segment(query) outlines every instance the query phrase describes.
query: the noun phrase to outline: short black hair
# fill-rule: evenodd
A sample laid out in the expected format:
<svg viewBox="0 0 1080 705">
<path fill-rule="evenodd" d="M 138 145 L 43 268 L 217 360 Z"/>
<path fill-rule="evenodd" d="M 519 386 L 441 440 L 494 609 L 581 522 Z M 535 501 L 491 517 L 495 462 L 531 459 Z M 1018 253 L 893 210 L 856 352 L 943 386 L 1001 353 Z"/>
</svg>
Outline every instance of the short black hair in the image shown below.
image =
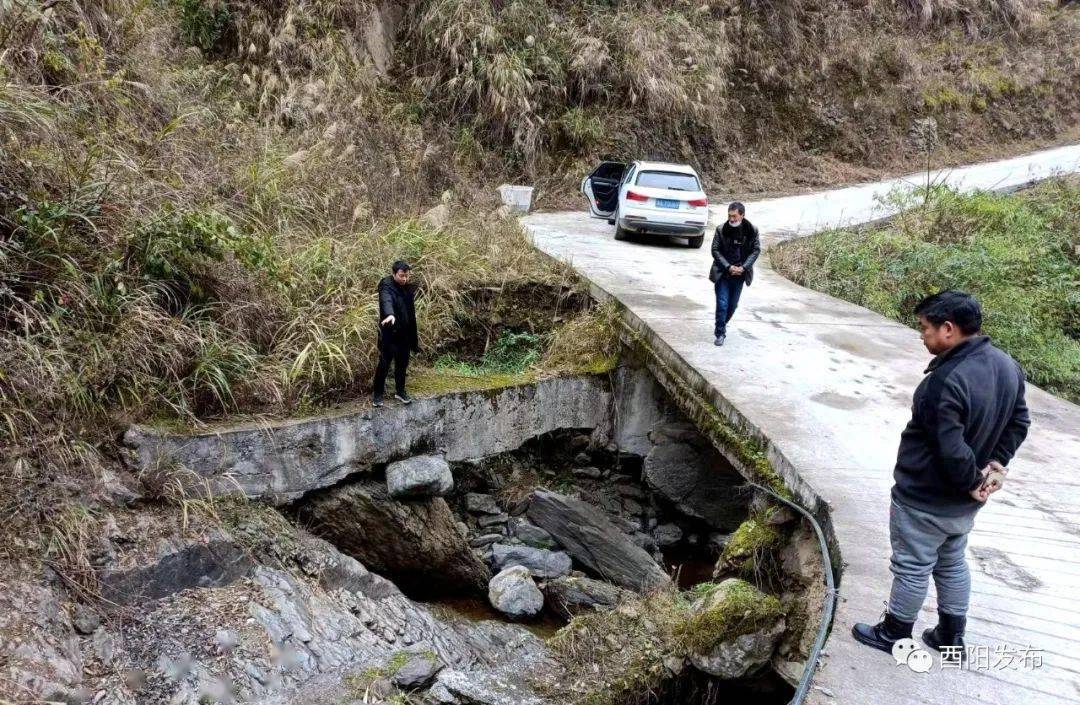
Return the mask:
<svg viewBox="0 0 1080 705">
<path fill-rule="evenodd" d="M 977 333 L 981 330 L 982 322 L 982 314 L 981 307 L 977 299 L 969 294 L 956 290 L 945 290 L 927 297 L 920 301 L 915 308 L 915 314 L 924 317 L 935 326 L 939 326 L 948 320 L 956 325 L 965 336 Z"/>
<path fill-rule="evenodd" d="M 411 266 L 406 261 L 402 260 L 396 260 L 392 265 L 392 273 L 396 273 L 401 270 L 411 270 Z"/>
<path fill-rule="evenodd" d="M 736 201 L 731 203 L 728 207 L 728 212 L 737 211 L 741 215 L 745 215 L 745 205 L 741 202 Z"/>
</svg>

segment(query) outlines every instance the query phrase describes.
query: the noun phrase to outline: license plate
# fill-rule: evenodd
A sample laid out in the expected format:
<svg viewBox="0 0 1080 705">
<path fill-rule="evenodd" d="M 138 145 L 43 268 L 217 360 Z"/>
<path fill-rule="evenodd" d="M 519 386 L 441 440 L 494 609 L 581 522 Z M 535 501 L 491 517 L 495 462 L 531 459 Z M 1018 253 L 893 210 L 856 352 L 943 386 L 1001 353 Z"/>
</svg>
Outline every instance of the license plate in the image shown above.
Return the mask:
<svg viewBox="0 0 1080 705">
<path fill-rule="evenodd" d="M 658 208 L 678 209 L 680 206 L 680 200 L 656 199 L 656 204 Z"/>
</svg>

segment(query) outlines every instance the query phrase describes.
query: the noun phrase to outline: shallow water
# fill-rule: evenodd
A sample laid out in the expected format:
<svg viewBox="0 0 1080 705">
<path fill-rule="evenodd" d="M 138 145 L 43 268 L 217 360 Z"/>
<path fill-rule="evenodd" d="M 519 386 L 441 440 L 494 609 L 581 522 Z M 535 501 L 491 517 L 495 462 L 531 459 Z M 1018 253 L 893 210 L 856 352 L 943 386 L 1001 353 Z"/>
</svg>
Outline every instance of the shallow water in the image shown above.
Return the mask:
<svg viewBox="0 0 1080 705">
<path fill-rule="evenodd" d="M 425 603 L 437 617 L 449 620 L 460 619 L 475 621 L 492 620 L 502 622 L 511 622 L 505 615 L 494 609 L 486 599 L 478 596 L 464 596 L 444 598 Z M 545 640 L 553 636 L 566 622 L 549 611 L 545 610 L 529 621 L 512 622 L 521 626 L 540 638 Z"/>
</svg>

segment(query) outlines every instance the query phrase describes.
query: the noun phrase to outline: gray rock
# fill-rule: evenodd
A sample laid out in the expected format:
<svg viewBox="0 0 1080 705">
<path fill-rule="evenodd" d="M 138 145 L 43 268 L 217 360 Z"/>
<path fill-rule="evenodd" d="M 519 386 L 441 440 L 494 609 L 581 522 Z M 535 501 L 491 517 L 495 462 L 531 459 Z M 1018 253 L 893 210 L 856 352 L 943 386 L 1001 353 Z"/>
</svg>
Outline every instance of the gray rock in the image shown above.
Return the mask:
<svg viewBox="0 0 1080 705">
<path fill-rule="evenodd" d="M 445 501 L 438 497 L 420 501 L 399 502 L 389 498 L 384 484 L 368 480 L 337 488 L 310 501 L 301 507 L 301 514 L 319 535 L 331 541 L 343 551 L 353 556 L 372 571 L 390 579 L 407 593 L 428 597 L 443 594 L 463 594 L 484 591 L 490 576 L 488 568 L 475 557 L 456 527 L 454 517 Z"/>
<path fill-rule="evenodd" d="M 573 459 L 574 464 L 578 466 L 587 466 L 591 462 L 591 458 L 588 453 L 583 452 L 579 452 Z"/>
<path fill-rule="evenodd" d="M 474 538 L 469 541 L 470 546 L 477 548 L 487 546 L 496 542 L 503 540 L 504 536 L 502 534 L 494 533 L 486 534 Z"/>
<path fill-rule="evenodd" d="M 594 480 L 603 478 L 603 472 L 598 468 L 591 466 L 574 468 L 572 472 L 575 477 Z"/>
<path fill-rule="evenodd" d="M 635 532 L 631 537 L 632 541 L 638 546 L 649 553 L 652 554 L 657 551 L 659 547 L 655 539 L 651 535 L 639 532 Z"/>
<path fill-rule="evenodd" d="M 164 539 L 159 543 L 156 555 L 129 567 L 99 571 L 102 595 L 105 599 L 120 604 L 133 604 L 141 601 L 159 599 L 185 589 L 197 587 L 221 587 L 249 574 L 253 566 L 251 556 L 224 531 L 215 530 L 204 540 Z"/>
<path fill-rule="evenodd" d="M 618 605 L 619 601 L 631 593 L 610 583 L 583 577 L 565 576 L 546 581 L 543 590 L 548 606 L 563 615 L 569 617 L 584 611 L 600 609 L 611 609 Z"/>
<path fill-rule="evenodd" d="M 512 524 L 512 530 L 515 537 L 525 544 L 539 548 L 550 549 L 555 548 L 557 544 L 551 534 L 545 530 L 530 523 L 519 520 L 515 520 Z"/>
<path fill-rule="evenodd" d="M 441 203 L 426 211 L 420 218 L 421 222 L 430 227 L 436 230 L 442 230 L 449 224 L 450 216 L 449 206 L 445 204 Z"/>
<path fill-rule="evenodd" d="M 505 525 L 509 520 L 509 516 L 506 514 L 490 514 L 481 516 L 477 520 L 477 524 L 482 528 L 487 528 L 500 525 Z"/>
<path fill-rule="evenodd" d="M 622 484 L 616 486 L 615 489 L 620 496 L 633 499 L 643 503 L 646 499 L 646 493 L 639 485 L 633 484 Z"/>
<path fill-rule="evenodd" d="M 476 514 L 484 514 L 497 515 L 502 513 L 493 496 L 487 494 L 475 493 L 467 493 L 465 497 L 465 503 L 467 511 Z"/>
<path fill-rule="evenodd" d="M 100 616 L 96 611 L 85 605 L 80 603 L 75 606 L 73 620 L 73 624 L 76 632 L 83 635 L 89 635 L 94 633 L 96 629 L 100 626 L 102 621 Z"/>
<path fill-rule="evenodd" d="M 666 523 L 656 527 L 653 533 L 657 546 L 662 548 L 676 545 L 682 541 L 683 535 L 682 529 L 677 525 L 673 523 Z"/>
<path fill-rule="evenodd" d="M 465 522 L 461 521 L 456 521 L 455 525 L 460 535 L 464 538 L 468 538 L 470 533 L 469 527 Z"/>
<path fill-rule="evenodd" d="M 369 408 L 299 420 L 290 419 L 268 425 L 250 424 L 196 433 L 181 433 L 138 426 L 128 429 L 123 441 L 134 450 L 139 469 L 148 470 L 173 463 L 189 468 L 217 497 L 244 495 L 281 504 L 292 502 L 314 489 L 332 486 L 348 475 L 367 471 L 371 466 L 410 455 L 414 448 L 440 448 L 450 463 L 512 451 L 530 439 L 556 430 L 607 427 L 611 418 L 612 396 L 606 380 L 593 376 L 549 378 L 530 385 L 513 386 L 495 391 L 457 393 L 428 398 L 417 398 L 412 405 L 390 405 L 373 414 Z"/>
<path fill-rule="evenodd" d="M 548 531 L 563 548 L 579 563 L 595 575 L 624 587 L 639 590 L 671 586 L 670 578 L 646 551 L 637 546 L 598 510 L 580 501 L 546 490 L 535 490 L 530 497 L 527 513 L 532 522 Z"/>
<path fill-rule="evenodd" d="M 444 496 L 453 490 L 454 482 L 449 465 L 440 455 L 424 455 L 410 458 L 392 463 L 386 468 L 386 482 L 389 495 L 395 499 L 402 499 L 437 496 Z"/>
<path fill-rule="evenodd" d="M 393 694 L 395 690 L 394 685 L 389 678 L 377 678 L 367 687 L 367 692 L 370 696 L 380 700 L 388 698 Z"/>
<path fill-rule="evenodd" d="M 523 673 L 511 674 L 504 672 L 495 673 L 491 672 L 485 673 L 467 672 L 456 670 L 444 670 L 438 675 L 436 685 L 429 692 L 436 698 L 436 702 L 446 705 L 466 704 L 471 705 L 544 705 L 547 701 L 530 690 L 524 680 L 530 669 L 528 664 L 523 664 Z"/>
<path fill-rule="evenodd" d="M 743 480 L 713 448 L 702 448 L 686 443 L 671 442 L 656 446 L 647 455 L 644 462 L 644 478 L 652 489 L 672 502 L 682 514 L 704 520 L 713 528 L 732 532 L 745 519 L 747 512 L 740 490 Z"/>
<path fill-rule="evenodd" d="M 494 608 L 512 618 L 522 618 L 534 616 L 543 609 L 543 595 L 531 577 L 529 569 L 523 566 L 511 566 L 501 571 L 491 579 L 488 589 L 489 600 Z"/>
<path fill-rule="evenodd" d="M 649 440 L 655 445 L 661 445 L 673 443 L 689 444 L 701 449 L 709 447 L 709 442 L 691 422 L 680 421 L 664 422 L 655 425 L 649 432 Z"/>
<path fill-rule="evenodd" d="M 610 517 L 611 523 L 624 533 L 632 534 L 638 531 L 640 527 L 638 523 L 620 515 L 614 515 Z"/>
<path fill-rule="evenodd" d="M 706 653 L 692 653 L 689 657 L 694 667 L 703 672 L 721 679 L 739 678 L 758 669 L 769 661 L 777 644 L 785 629 L 783 616 L 777 616 L 775 620 L 753 632 L 739 635 L 715 645 Z M 757 590 L 743 581 L 734 578 L 723 581 L 718 588 L 694 602 L 688 610 L 693 614 L 700 613 L 721 605 L 732 589 Z"/>
<path fill-rule="evenodd" d="M 404 690 L 412 690 L 422 688 L 430 684 L 443 667 L 429 643 L 422 643 L 410 647 L 403 652 L 396 653 L 395 658 L 405 658 L 404 664 L 392 674 L 391 681 L 397 687 Z"/>
<path fill-rule="evenodd" d="M 569 574 L 572 567 L 571 558 L 566 553 L 553 551 L 527 546 L 519 546 L 503 544 L 495 544 L 492 548 L 495 565 L 497 570 L 502 570 L 510 566 L 519 565 L 528 568 L 533 576 L 543 578 L 555 578 Z"/>
</svg>

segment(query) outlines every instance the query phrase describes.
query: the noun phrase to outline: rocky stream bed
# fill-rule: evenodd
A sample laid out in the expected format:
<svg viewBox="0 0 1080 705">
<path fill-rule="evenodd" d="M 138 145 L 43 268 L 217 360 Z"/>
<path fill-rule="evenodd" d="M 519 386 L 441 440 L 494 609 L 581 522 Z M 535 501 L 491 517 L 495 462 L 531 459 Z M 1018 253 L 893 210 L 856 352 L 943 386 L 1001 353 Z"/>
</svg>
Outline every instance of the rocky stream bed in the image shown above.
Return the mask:
<svg viewBox="0 0 1080 705">
<path fill-rule="evenodd" d="M 0 584 L 0 692 L 11 701 L 37 699 L 71 703 L 411 703 L 478 704 L 787 702 L 817 625 L 814 593 L 820 581 L 820 558 L 810 532 L 790 513 L 745 490 L 743 480 L 711 445 L 674 410 L 654 381 L 622 371 L 611 379 L 579 383 L 602 398 L 565 400 L 569 413 L 483 399 L 422 400 L 430 409 L 389 409 L 381 420 L 363 416 L 367 428 L 386 435 L 396 426 L 412 441 L 352 455 L 342 464 L 341 443 L 281 444 L 281 437 L 303 437 L 295 424 L 270 444 L 258 432 L 226 442 L 260 460 L 230 491 L 221 466 L 236 468 L 238 454 L 206 452 L 210 441 L 174 436 L 148 446 L 146 429 L 133 434 L 135 472 L 161 471 L 160 448 L 171 448 L 175 458 L 194 451 L 199 461 L 182 496 L 163 501 L 129 479 L 117 479 L 113 507 L 87 524 L 91 574 L 76 582 L 56 565 L 35 574 L 5 576 Z M 309 460 L 275 459 L 273 448 L 300 448 Z M 514 395 L 537 402 L 543 389 Z M 468 439 L 447 430 L 467 427 Z M 409 431 L 403 418 L 420 419 Z"/>
</svg>

